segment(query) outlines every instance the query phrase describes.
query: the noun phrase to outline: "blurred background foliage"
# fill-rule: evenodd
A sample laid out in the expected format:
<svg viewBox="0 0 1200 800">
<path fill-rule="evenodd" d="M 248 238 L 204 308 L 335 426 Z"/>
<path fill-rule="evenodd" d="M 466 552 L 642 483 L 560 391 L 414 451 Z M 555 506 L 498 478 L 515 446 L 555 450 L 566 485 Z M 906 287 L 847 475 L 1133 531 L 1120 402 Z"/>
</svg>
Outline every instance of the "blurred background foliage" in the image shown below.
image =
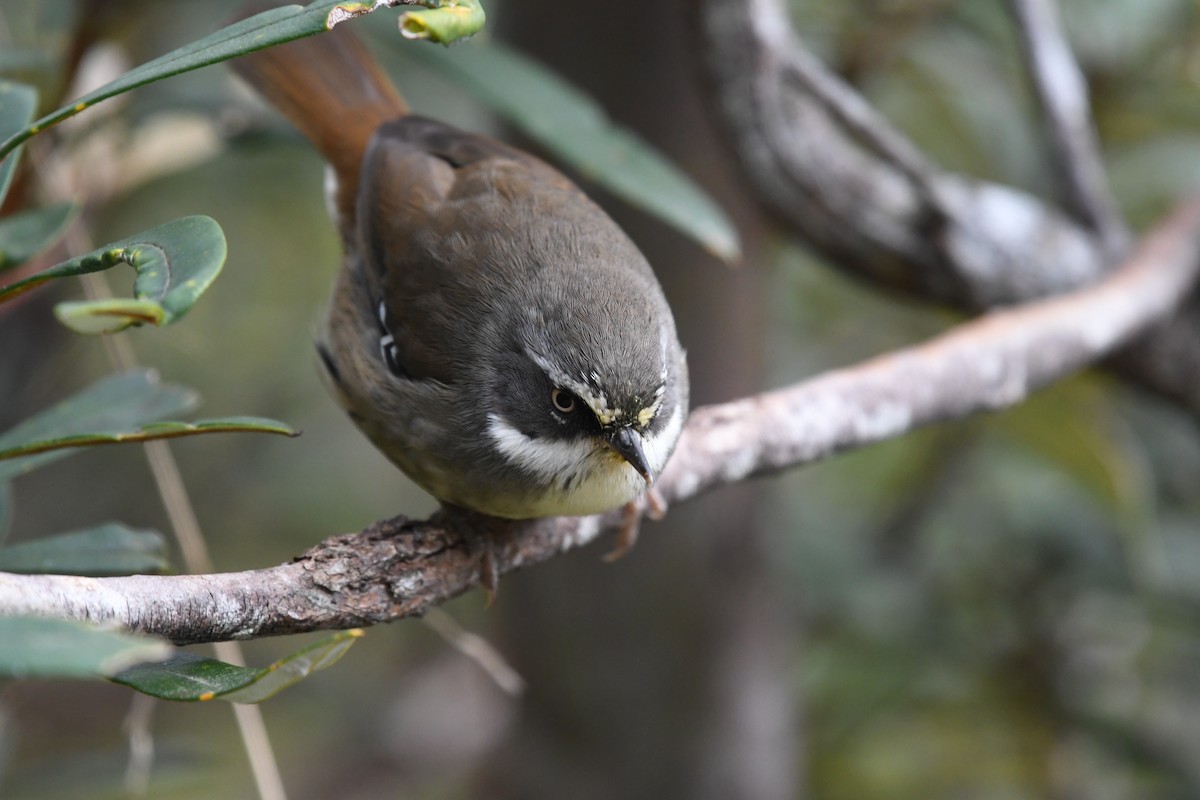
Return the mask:
<svg viewBox="0 0 1200 800">
<path fill-rule="evenodd" d="M 1073 378 L 1012 411 L 931 430 L 679 507 L 620 564 L 603 566 L 596 547 L 506 579 L 493 611 L 474 593 L 446 607 L 459 622 L 489 639 L 529 682 L 524 696 L 512 697 L 418 621 L 376 628 L 339 664 L 262 706 L 291 797 L 435 797 L 1200 798 L 1200 437 L 1195 420 L 1099 374 Z M 120 97 L 31 142 L 27 157 L 47 174 L 63 169 L 88 200 L 86 229 L 98 244 L 189 213 L 215 216 L 229 239 L 229 263 L 206 297 L 174 329 L 126 332 L 143 362 L 203 393 L 205 417 L 255 413 L 304 429 L 302 438 L 205 437 L 173 444 L 219 570 L 277 564 L 322 538 L 399 512 L 420 517 L 435 507 L 361 438 L 319 385 L 310 340 L 340 249 L 322 206 L 322 166 L 311 150 L 217 66 Z M 783 384 L 927 337 L 955 322 L 953 315 L 871 289 L 822 264 L 757 210 L 705 115 L 687 3 L 553 3 L 542 0 L 491 0 L 487 35 L 511 41 L 596 96 L 614 117 L 659 146 L 713 193 L 740 224 L 749 256 L 740 269 L 722 267 L 677 234 L 613 201 L 610 205 L 662 274 L 695 372 L 697 402 L 712 402 Z M 942 165 L 1053 198 L 1039 124 L 1004 4 L 991 0 L 791 0 L 802 36 Z M 1087 75 L 1116 194 L 1133 224 L 1143 226 L 1200 179 L 1200 9 L 1193 0 L 1066 0 L 1061 13 Z M 144 702 L 117 685 L 26 681 L 0 687 L 0 797 L 26 798 L 125 797 L 126 716 Z M 0 71 L 38 85 L 49 106 L 79 93 L 63 85 L 70 64 L 81 79 L 105 78 L 212 31 L 235 3 L 0 1 Z M 168 529 L 141 452 L 132 446 L 90 451 L 15 481 L 14 542 L 114 518 L 138 528 Z M 0 429 L 107 373 L 102 342 L 66 333 L 52 320 L 51 303 L 80 293 L 71 284 L 42 291 L 0 314 Z M 227 705 L 153 704 L 155 765 L 148 797 L 253 797 L 253 786 Z M 409 55 L 384 11 L 358 24 L 418 111 L 469 127 L 503 133 L 478 104 Z M 248 642 L 250 663 L 266 664 L 303 641 Z"/>
</svg>

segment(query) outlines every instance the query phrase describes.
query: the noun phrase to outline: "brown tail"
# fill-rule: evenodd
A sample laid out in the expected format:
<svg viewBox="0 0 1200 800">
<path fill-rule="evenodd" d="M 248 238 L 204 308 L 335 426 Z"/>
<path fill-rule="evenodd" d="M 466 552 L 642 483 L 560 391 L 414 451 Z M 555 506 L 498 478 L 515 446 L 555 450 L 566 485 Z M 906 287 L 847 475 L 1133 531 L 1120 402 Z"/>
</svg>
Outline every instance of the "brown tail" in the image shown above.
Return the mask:
<svg viewBox="0 0 1200 800">
<path fill-rule="evenodd" d="M 381 124 L 408 113 L 408 107 L 359 39 L 343 25 L 332 31 L 256 52 L 233 60 L 232 67 L 305 135 L 334 169 L 338 185 L 337 205 L 343 221 L 352 220 L 361 163 L 370 138 Z"/>
</svg>

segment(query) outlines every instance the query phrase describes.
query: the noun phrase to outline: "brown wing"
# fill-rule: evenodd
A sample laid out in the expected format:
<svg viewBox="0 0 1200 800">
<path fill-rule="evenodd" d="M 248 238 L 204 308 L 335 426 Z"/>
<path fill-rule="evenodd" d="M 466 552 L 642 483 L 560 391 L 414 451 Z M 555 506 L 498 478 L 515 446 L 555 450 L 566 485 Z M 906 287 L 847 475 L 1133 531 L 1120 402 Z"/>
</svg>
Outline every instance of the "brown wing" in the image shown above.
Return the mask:
<svg viewBox="0 0 1200 800">
<path fill-rule="evenodd" d="M 529 225 L 538 225 L 543 213 L 579 200 L 583 195 L 566 178 L 542 161 L 486 137 L 461 131 L 436 121 L 410 116 L 384 125 L 372 142 L 364 162 L 359 208 L 361 267 L 376 304 L 383 302 L 399 365 L 411 376 L 455 383 L 455 370 L 468 365 L 473 340 L 503 335 L 495 304 L 511 285 L 526 285 L 539 267 L 524 235 Z"/>
</svg>

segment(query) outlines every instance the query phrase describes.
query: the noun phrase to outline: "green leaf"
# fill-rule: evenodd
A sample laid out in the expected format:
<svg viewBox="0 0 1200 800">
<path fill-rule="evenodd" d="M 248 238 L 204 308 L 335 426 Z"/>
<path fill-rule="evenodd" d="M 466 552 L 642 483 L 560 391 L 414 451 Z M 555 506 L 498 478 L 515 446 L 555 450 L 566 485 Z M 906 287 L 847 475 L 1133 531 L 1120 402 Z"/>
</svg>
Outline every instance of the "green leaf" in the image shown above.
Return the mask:
<svg viewBox="0 0 1200 800">
<path fill-rule="evenodd" d="M 78 204 L 68 202 L 41 209 L 29 210 L 0 219 L 0 272 L 18 266 L 36 255 L 56 241 L 78 209 Z"/>
<path fill-rule="evenodd" d="M 29 125 L 30 113 L 20 125 L 0 129 L 0 159 L 38 132 L 57 124 L 102 101 L 152 82 L 210 65 L 271 46 L 327 31 L 343 20 L 369 13 L 380 6 L 370 2 L 317 0 L 306 6 L 291 5 L 270 9 L 221 29 L 205 37 L 144 64 Z M 474 0 L 460 0 L 457 4 L 436 0 L 436 5 L 458 5 L 464 7 L 463 15 L 482 24 L 482 8 L 477 13 L 467 6 L 478 5 Z M 440 31 L 454 13 L 447 8 L 435 22 Z"/>
<path fill-rule="evenodd" d="M 363 633 L 358 629 L 341 632 L 304 648 L 262 669 L 242 667 L 188 653 L 179 653 L 165 663 L 141 664 L 111 677 L 113 681 L 160 699 L 180 701 L 204 701 L 219 699 L 237 703 L 258 703 L 303 679 L 313 672 L 326 668 L 339 660 Z"/>
<path fill-rule="evenodd" d="M 270 433 L 288 436 L 298 436 L 298 432 L 283 423 L 269 419 L 253 417 L 231 417 L 191 422 L 168 421 L 145 424 L 133 430 L 110 432 L 90 432 L 25 442 L 6 448 L 0 447 L 0 460 L 26 457 L 67 448 L 88 447 L 97 445 L 147 441 L 214 433 L 237 432 L 255 432 Z"/>
<path fill-rule="evenodd" d="M 171 646 L 157 639 L 87 625 L 79 622 L 29 617 L 0 617 L 0 670 L 0 677 L 82 678 L 111 676 L 139 662 L 161 660 L 172 652 Z"/>
<path fill-rule="evenodd" d="M 739 257 L 740 246 L 736 229 L 721 209 L 685 174 L 635 134 L 610 122 L 599 104 L 528 57 L 492 42 L 485 46 L 473 43 L 447 50 L 436 48 L 407 48 L 402 55 L 417 58 L 453 80 L 584 175 L 636 207 L 653 214 L 689 236 L 719 257 L 731 262 Z"/>
<path fill-rule="evenodd" d="M 370 2 L 316 0 L 306 6 L 290 5 L 268 10 L 233 24 L 140 66 L 30 124 L 37 100 L 10 100 L 6 105 L 2 95 L 6 86 L 32 92 L 30 88 L 11 82 L 0 82 L 0 159 L 4 159 L 32 136 L 69 118 L 102 101 L 152 82 L 204 67 L 271 46 L 327 31 L 339 22 L 377 10 L 380 5 Z M 476 32 L 483 23 L 484 13 L 477 0 L 423 0 L 421 4 L 432 8 L 405 15 L 412 18 L 405 35 L 446 43 Z M 0 200 L 8 175 L 15 158 L 8 158 L 0 168 Z M 16 111 L 28 105 L 28 113 L 23 116 Z"/>
<path fill-rule="evenodd" d="M 160 383 L 152 370 L 140 370 L 105 378 L 65 401 L 59 403 L 0 435 L 0 450 L 9 450 L 45 440 L 99 432 L 118 432 L 141 426 L 163 417 L 188 411 L 196 405 L 198 397 L 192 390 L 179 386 Z M 62 449 L 16 459 L 0 461 L 0 481 L 4 481 L 69 454 L 74 451 Z"/>
<path fill-rule="evenodd" d="M 319 2 L 306 7 L 294 5 L 271 9 L 217 31 L 210 35 L 131 70 L 113 81 L 77 99 L 74 103 L 59 109 L 27 126 L 22 125 L 13 132 L 7 131 L 0 148 L 0 159 L 33 135 L 70 117 L 99 102 L 143 85 L 215 63 L 274 44 L 289 41 L 326 30 L 328 13 L 337 3 Z"/>
<path fill-rule="evenodd" d="M 400 32 L 406 39 L 425 40 L 445 45 L 470 37 L 482 29 L 485 23 L 485 13 L 478 0 L 424 0 L 423 4 L 430 7 L 404 13 L 399 19 Z"/>
<path fill-rule="evenodd" d="M 37 100 L 37 92 L 30 86 L 0 78 L 0 141 L 11 139 L 28 126 L 36 110 Z M 15 150 L 15 145 L 0 152 L 0 202 L 2 202 L 10 186 L 19 154 L 10 150 Z"/>
<path fill-rule="evenodd" d="M 225 261 L 227 249 L 224 235 L 217 222 L 206 216 L 192 216 L 174 220 L 151 230 L 105 246 L 85 255 L 59 264 L 0 289 L 0 303 L 51 279 L 74 276 L 100 271 L 122 263 L 131 265 L 137 274 L 133 300 L 109 300 L 63 303 L 55 309 L 59 319 L 78 332 L 89 333 L 115 332 L 129 326 L 148 322 L 158 325 L 170 324 L 183 316 L 218 275 Z"/>
<path fill-rule="evenodd" d="M 114 333 L 134 325 L 147 324 L 164 325 L 165 313 L 160 305 L 152 301 L 121 298 L 108 298 L 91 301 L 69 301 L 57 304 L 54 310 L 55 316 L 66 326 L 77 333 L 92 335 Z"/>
<path fill-rule="evenodd" d="M 153 574 L 166 572 L 169 565 L 165 555 L 165 541 L 159 532 L 131 529 L 119 523 L 108 523 L 92 529 L 61 534 L 18 544 L 0 550 L 0 570 L 25 574 L 49 573 L 93 576 L 97 577 L 136 574 Z"/>
</svg>

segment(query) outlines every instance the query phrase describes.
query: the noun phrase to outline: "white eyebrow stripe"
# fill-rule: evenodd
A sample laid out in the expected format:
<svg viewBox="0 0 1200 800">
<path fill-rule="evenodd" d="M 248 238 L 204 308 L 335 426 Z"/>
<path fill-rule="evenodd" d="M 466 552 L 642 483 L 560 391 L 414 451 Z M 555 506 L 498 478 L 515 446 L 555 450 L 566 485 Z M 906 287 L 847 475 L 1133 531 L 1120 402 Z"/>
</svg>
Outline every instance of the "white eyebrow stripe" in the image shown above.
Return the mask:
<svg viewBox="0 0 1200 800">
<path fill-rule="evenodd" d="M 526 346 L 525 352 L 531 359 L 541 367 L 549 379 L 558 385 L 567 386 L 572 383 L 577 383 L 569 376 L 548 359 Z"/>
<path fill-rule="evenodd" d="M 620 409 L 612 409 L 605 393 L 598 391 L 566 374 L 551 362 L 527 347 L 526 352 L 543 370 L 552 383 L 569 390 L 576 395 L 590 408 L 602 425 L 610 424 L 623 416 L 624 412 Z M 599 383 L 599 375 L 593 372 L 594 379 Z"/>
</svg>

